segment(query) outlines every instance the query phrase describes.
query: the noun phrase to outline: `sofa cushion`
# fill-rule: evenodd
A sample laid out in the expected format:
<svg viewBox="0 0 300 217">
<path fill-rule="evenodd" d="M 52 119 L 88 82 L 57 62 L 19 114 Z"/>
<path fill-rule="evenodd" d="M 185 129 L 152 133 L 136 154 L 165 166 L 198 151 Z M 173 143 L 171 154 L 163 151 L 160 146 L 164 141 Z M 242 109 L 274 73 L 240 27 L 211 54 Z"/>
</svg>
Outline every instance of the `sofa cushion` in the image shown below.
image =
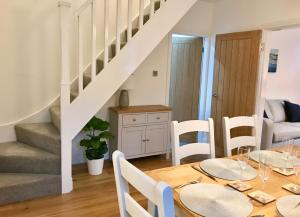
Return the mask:
<svg viewBox="0 0 300 217">
<path fill-rule="evenodd" d="M 269 105 L 268 100 L 265 100 L 264 114 L 265 113 L 266 114 L 266 118 L 268 118 L 272 120 L 273 120 L 273 118 L 271 110 Z"/>
<path fill-rule="evenodd" d="M 280 142 L 287 139 L 291 139 L 300 138 L 300 123 L 280 122 L 282 123 L 274 123 L 273 134 L 273 142 Z"/>
<path fill-rule="evenodd" d="M 271 112 L 272 114 L 272 118 L 268 117 L 276 123 L 278 122 L 282 122 L 286 121 L 286 116 L 284 106 L 284 101 L 282 100 L 268 100 L 268 104 Z"/>
<path fill-rule="evenodd" d="M 287 121 L 292 122 L 300 122 L 300 106 L 297 104 L 292 103 L 287 101 L 284 101 L 285 105 L 285 110 L 287 118 Z"/>
</svg>

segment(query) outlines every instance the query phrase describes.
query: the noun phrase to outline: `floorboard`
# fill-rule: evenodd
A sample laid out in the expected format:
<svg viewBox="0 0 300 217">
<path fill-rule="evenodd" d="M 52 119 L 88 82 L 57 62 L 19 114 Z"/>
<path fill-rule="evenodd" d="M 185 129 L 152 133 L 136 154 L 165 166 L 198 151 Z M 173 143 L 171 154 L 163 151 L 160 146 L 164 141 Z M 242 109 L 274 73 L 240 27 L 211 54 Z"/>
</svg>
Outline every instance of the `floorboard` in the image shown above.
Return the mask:
<svg viewBox="0 0 300 217">
<path fill-rule="evenodd" d="M 73 167 L 73 172 L 74 188 L 73 192 L 64 195 L 41 198 L 28 201 L 11 204 L 0 207 L 0 217 L 84 217 L 115 217 L 119 216 L 116 190 L 113 169 L 111 161 L 106 161 L 103 174 L 99 176 L 88 176 L 86 165 L 77 165 Z M 149 170 L 166 167 L 171 165 L 170 160 L 166 160 L 165 155 L 158 156 L 136 159 L 130 161 L 137 167 L 144 171 Z M 134 197 L 137 198 L 142 205 L 146 205 L 146 202 L 142 196 L 133 190 Z"/>
</svg>

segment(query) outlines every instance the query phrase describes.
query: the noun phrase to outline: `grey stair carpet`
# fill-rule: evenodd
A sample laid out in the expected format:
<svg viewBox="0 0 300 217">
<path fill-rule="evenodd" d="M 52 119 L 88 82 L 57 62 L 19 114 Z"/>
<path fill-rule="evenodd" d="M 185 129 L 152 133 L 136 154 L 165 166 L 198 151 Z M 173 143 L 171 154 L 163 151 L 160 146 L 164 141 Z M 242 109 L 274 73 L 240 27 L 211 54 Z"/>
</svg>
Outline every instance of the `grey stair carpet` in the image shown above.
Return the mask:
<svg viewBox="0 0 300 217">
<path fill-rule="evenodd" d="M 57 129 L 56 129 L 52 123 L 39 123 L 35 124 L 24 124 L 16 125 L 15 127 L 17 140 L 22 143 L 29 144 L 32 146 L 39 148 L 60 156 L 61 151 L 60 138 L 60 134 Z"/>
<path fill-rule="evenodd" d="M 53 124 L 60 133 L 60 118 L 61 114 L 60 110 L 60 106 L 52 106 L 50 109 L 51 120 Z"/>
<path fill-rule="evenodd" d="M 61 169 L 60 156 L 55 155 L 40 149 L 22 143 L 16 142 L 12 142 L 10 143 L 4 143 L 0 144 L 0 171 L 5 173 L 10 172 L 20 173 L 57 174 L 59 175 Z"/>
<path fill-rule="evenodd" d="M 59 175 L 37 174 L 9 173 L 0 173 L 0 204 L 3 205 L 8 203 L 21 201 L 39 197 L 44 196 L 52 195 L 61 193 L 61 176 Z"/>
</svg>

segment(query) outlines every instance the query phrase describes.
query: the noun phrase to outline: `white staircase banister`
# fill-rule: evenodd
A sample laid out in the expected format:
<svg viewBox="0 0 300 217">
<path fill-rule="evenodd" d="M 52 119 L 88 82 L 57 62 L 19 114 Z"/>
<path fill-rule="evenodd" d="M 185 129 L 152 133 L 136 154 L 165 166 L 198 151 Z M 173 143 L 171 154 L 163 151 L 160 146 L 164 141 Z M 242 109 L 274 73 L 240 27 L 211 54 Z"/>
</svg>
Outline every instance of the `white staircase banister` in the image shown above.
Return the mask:
<svg viewBox="0 0 300 217">
<path fill-rule="evenodd" d="M 77 17 L 81 15 L 91 4 L 94 4 L 92 3 L 96 0 L 86 0 L 75 13 L 74 16 Z"/>
<path fill-rule="evenodd" d="M 68 109 L 70 105 L 70 90 L 71 86 L 70 73 L 71 62 L 70 43 L 70 34 L 72 14 L 71 13 L 71 3 L 64 1 L 59 1 L 58 3 L 60 18 L 61 49 L 61 95 L 60 99 L 61 113 L 61 171 L 62 193 L 67 193 L 73 190 L 72 173 L 72 150 L 71 152 L 72 144 L 72 137 L 67 133 L 68 125 L 67 115 Z"/>
<path fill-rule="evenodd" d="M 132 10 L 133 4 L 132 0 L 128 0 L 128 13 L 127 28 L 127 41 L 129 41 L 132 37 Z"/>
<path fill-rule="evenodd" d="M 104 13 L 104 68 L 106 67 L 108 63 L 109 51 L 109 0 L 105 0 Z"/>
<path fill-rule="evenodd" d="M 155 0 L 150 0 L 150 18 L 152 18 L 155 12 Z"/>
<path fill-rule="evenodd" d="M 92 32 L 92 36 L 91 40 L 92 44 L 92 56 L 91 54 L 92 60 L 91 65 L 92 67 L 91 74 L 92 82 L 96 76 L 96 63 L 97 59 L 96 48 L 97 32 L 96 19 L 96 6 L 95 1 L 92 1 L 91 8 L 91 18 Z"/>
<path fill-rule="evenodd" d="M 61 84 L 64 90 L 63 93 L 64 93 L 61 97 L 61 104 L 62 106 L 71 104 L 70 103 L 70 87 L 71 83 L 70 76 L 71 57 L 70 48 L 70 31 L 71 25 L 70 27 L 71 19 L 71 3 L 64 1 L 59 1 L 58 3 L 60 18 L 60 25 L 61 47 Z"/>
<path fill-rule="evenodd" d="M 143 25 L 144 15 L 144 0 L 140 0 L 139 7 L 139 30 L 141 29 Z"/>
<path fill-rule="evenodd" d="M 79 74 L 78 81 L 78 89 L 80 95 L 83 91 L 83 76 L 84 72 L 83 59 L 84 58 L 83 55 L 83 34 L 82 29 L 80 25 L 80 15 L 78 15 L 77 18 L 77 22 L 78 38 L 78 42 L 77 40 L 78 46 L 78 76 Z"/>
<path fill-rule="evenodd" d="M 122 7 L 122 0 L 117 0 L 117 6 L 116 21 L 117 21 L 116 24 L 116 55 L 118 54 L 121 48 L 121 19 L 122 15 L 121 11 Z"/>
</svg>

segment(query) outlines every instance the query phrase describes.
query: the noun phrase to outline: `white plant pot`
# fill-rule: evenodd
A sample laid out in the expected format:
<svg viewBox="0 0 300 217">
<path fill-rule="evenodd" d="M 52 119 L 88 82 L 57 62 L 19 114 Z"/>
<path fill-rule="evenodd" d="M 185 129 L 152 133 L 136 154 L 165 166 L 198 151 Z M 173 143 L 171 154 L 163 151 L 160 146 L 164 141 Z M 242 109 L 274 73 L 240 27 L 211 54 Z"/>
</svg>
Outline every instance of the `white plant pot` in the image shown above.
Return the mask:
<svg viewBox="0 0 300 217">
<path fill-rule="evenodd" d="M 89 160 L 87 161 L 89 174 L 92 175 L 98 175 L 102 174 L 104 161 L 104 158 L 100 159 L 94 160 Z"/>
</svg>

